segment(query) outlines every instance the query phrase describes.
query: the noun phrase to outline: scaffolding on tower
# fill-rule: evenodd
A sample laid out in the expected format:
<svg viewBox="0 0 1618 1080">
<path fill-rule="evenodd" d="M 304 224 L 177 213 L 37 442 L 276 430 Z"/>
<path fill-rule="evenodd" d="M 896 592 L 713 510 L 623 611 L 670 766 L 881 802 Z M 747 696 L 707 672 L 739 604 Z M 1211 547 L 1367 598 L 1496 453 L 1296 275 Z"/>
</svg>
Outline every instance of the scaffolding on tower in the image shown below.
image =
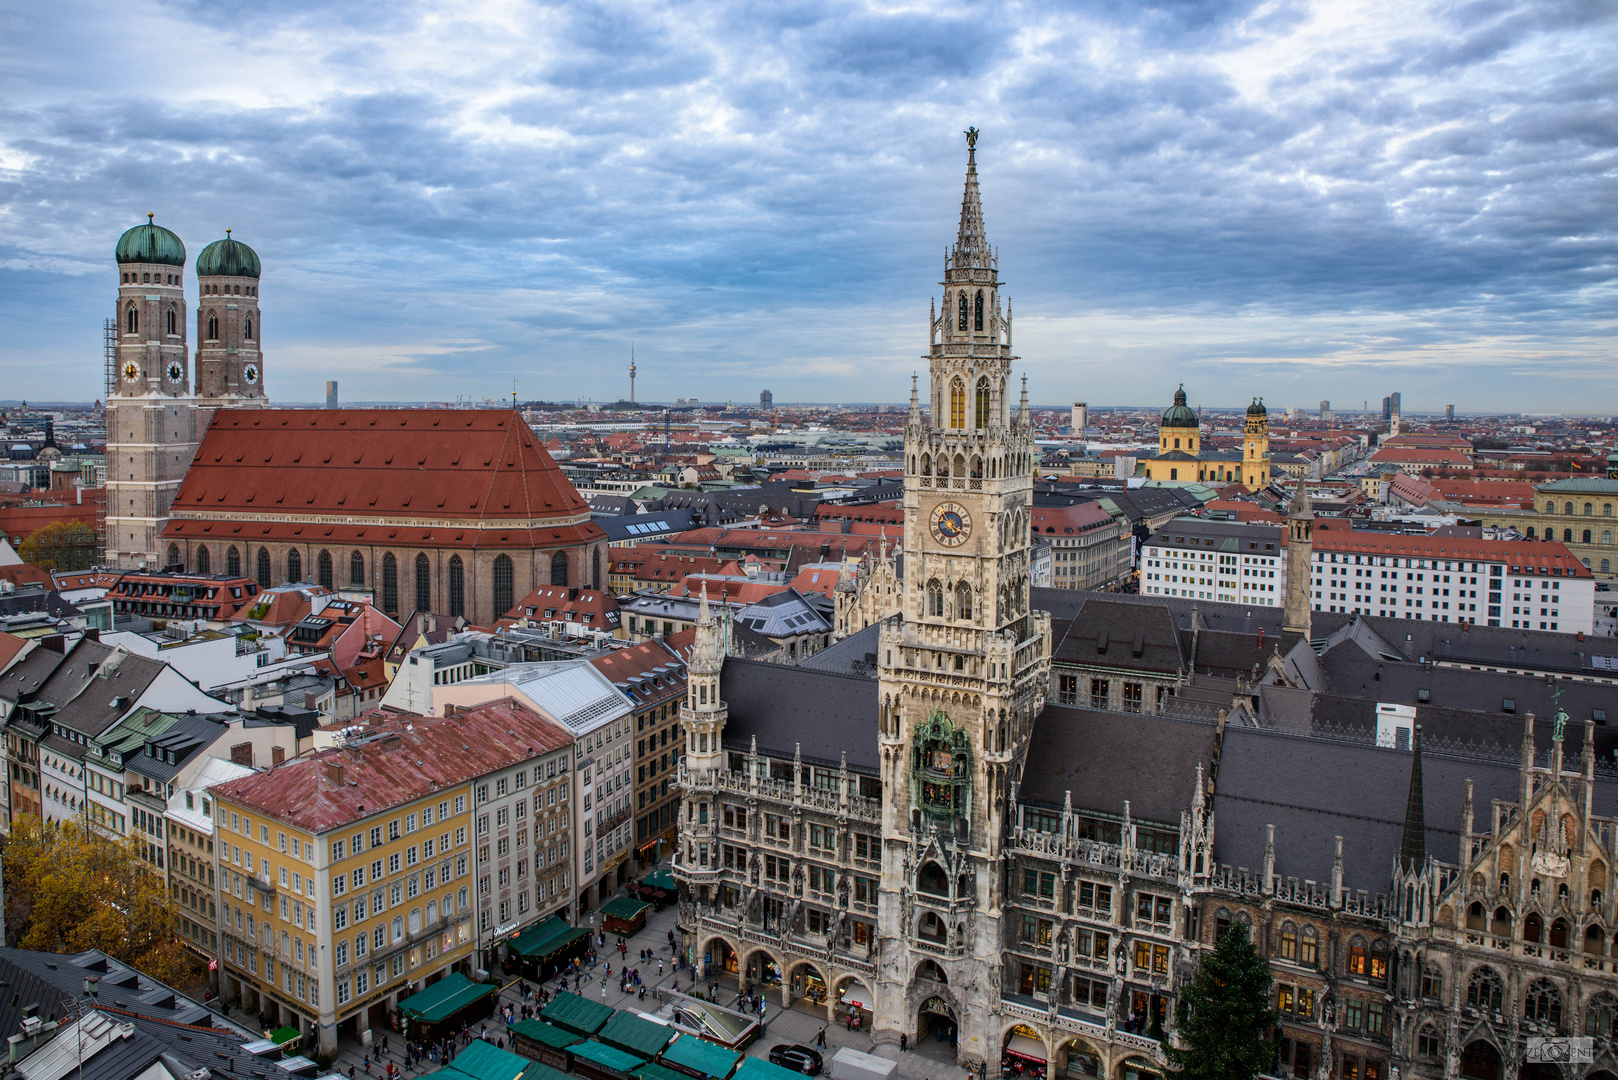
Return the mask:
<svg viewBox="0 0 1618 1080">
<path fill-rule="evenodd" d="M 106 319 L 104 323 L 103 331 L 104 345 L 104 405 L 109 404 L 116 385 L 117 375 L 117 357 L 118 325 L 115 319 Z"/>
</svg>

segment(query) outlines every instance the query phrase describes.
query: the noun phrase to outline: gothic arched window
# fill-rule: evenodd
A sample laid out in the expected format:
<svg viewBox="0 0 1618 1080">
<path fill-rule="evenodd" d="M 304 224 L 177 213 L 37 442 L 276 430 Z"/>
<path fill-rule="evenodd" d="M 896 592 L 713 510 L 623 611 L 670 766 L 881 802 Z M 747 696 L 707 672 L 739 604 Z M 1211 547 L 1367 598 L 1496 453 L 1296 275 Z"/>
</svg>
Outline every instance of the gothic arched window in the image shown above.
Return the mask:
<svg viewBox="0 0 1618 1080">
<path fill-rule="evenodd" d="M 1500 1012 L 1502 999 L 1502 984 L 1498 975 L 1490 967 L 1484 966 L 1473 971 L 1468 981 L 1467 1004 L 1488 1012 Z"/>
<path fill-rule="evenodd" d="M 451 557 L 448 567 L 448 581 L 449 593 L 448 614 L 452 617 L 465 616 L 464 569 L 462 559 L 458 554 Z"/>
<path fill-rule="evenodd" d="M 975 295 L 974 310 L 974 327 L 975 331 L 982 331 L 984 328 L 984 296 L 981 290 Z"/>
<path fill-rule="evenodd" d="M 172 336 L 177 334 L 177 313 L 175 308 L 171 305 L 168 309 L 167 314 L 167 334 Z"/>
<path fill-rule="evenodd" d="M 333 561 L 329 551 L 322 549 L 317 558 L 317 577 L 320 585 L 329 589 L 334 587 Z"/>
<path fill-rule="evenodd" d="M 139 322 L 137 309 L 133 304 L 127 309 L 126 318 L 126 332 L 132 334 L 138 332 Z"/>
<path fill-rule="evenodd" d="M 1560 1028 L 1562 1019 L 1562 999 L 1560 991 L 1549 980 L 1539 979 L 1530 986 L 1524 1000 L 1524 1018 L 1544 1023 Z"/>
<path fill-rule="evenodd" d="M 1611 992 L 1603 991 L 1593 998 L 1587 1008 L 1585 1016 L 1584 1034 L 1588 1036 L 1600 1036 L 1604 1038 L 1610 1038 L 1618 1034 L 1618 1026 L 1614 1026 L 1618 1018 L 1618 999 Z"/>
<path fill-rule="evenodd" d="M 964 383 L 957 377 L 951 381 L 949 392 L 950 420 L 950 428 L 955 429 L 964 429 L 966 425 L 966 403 Z"/>
<path fill-rule="evenodd" d="M 350 560 L 349 584 L 353 586 L 363 586 L 365 582 L 365 564 L 363 554 L 356 550 L 351 553 Z"/>
<path fill-rule="evenodd" d="M 514 607 L 513 586 L 513 564 L 509 556 L 502 554 L 495 559 L 493 566 L 493 614 L 497 618 L 502 616 Z"/>
<path fill-rule="evenodd" d="M 391 553 L 384 555 L 382 570 L 382 602 L 384 611 L 390 613 L 398 613 L 398 589 L 397 566 L 395 556 Z"/>
<path fill-rule="evenodd" d="M 990 426 L 990 392 L 988 380 L 980 377 L 976 389 L 976 410 L 975 425 L 977 429 L 983 429 Z"/>
<path fill-rule="evenodd" d="M 250 316 L 244 319 L 244 338 L 251 340 L 253 336 L 253 321 Z"/>
<path fill-rule="evenodd" d="M 418 553 L 414 563 L 415 575 L 415 608 L 421 612 L 429 612 L 431 608 L 431 564 L 429 558 L 423 553 Z"/>
<path fill-rule="evenodd" d="M 266 548 L 261 547 L 257 557 L 256 573 L 258 584 L 263 588 L 269 588 L 272 583 L 271 558 Z"/>
<path fill-rule="evenodd" d="M 936 579 L 931 579 L 926 586 L 927 610 L 928 615 L 932 617 L 942 617 L 944 605 L 943 598 L 943 585 Z"/>
<path fill-rule="evenodd" d="M 968 299 L 966 294 L 963 290 L 958 296 L 958 331 L 965 332 L 968 328 Z"/>
<path fill-rule="evenodd" d="M 558 552 L 552 556 L 550 571 L 550 585 L 555 586 L 566 586 L 568 582 L 568 569 L 566 553 Z"/>
<path fill-rule="evenodd" d="M 240 576 L 241 572 L 241 558 L 238 549 L 233 545 L 228 548 L 226 555 L 226 574 L 233 577 Z"/>
<path fill-rule="evenodd" d="M 167 565 L 171 566 L 183 566 L 178 546 L 172 543 L 168 549 Z"/>
<path fill-rule="evenodd" d="M 201 574 L 209 574 L 211 571 L 210 567 L 211 561 L 209 550 L 206 546 L 200 546 L 197 550 L 197 572 Z"/>
<path fill-rule="evenodd" d="M 591 587 L 597 589 L 601 589 L 600 566 L 601 555 L 599 547 L 592 549 L 591 560 Z"/>
<path fill-rule="evenodd" d="M 956 588 L 956 610 L 955 615 L 956 619 L 968 620 L 972 618 L 972 587 L 964 581 L 958 584 Z"/>
<path fill-rule="evenodd" d="M 290 549 L 287 554 L 286 564 L 287 572 L 286 581 L 296 583 L 302 580 L 301 554 L 295 549 Z"/>
<path fill-rule="evenodd" d="M 216 313 L 210 313 L 207 320 L 207 340 L 217 340 L 219 335 L 218 320 Z"/>
</svg>

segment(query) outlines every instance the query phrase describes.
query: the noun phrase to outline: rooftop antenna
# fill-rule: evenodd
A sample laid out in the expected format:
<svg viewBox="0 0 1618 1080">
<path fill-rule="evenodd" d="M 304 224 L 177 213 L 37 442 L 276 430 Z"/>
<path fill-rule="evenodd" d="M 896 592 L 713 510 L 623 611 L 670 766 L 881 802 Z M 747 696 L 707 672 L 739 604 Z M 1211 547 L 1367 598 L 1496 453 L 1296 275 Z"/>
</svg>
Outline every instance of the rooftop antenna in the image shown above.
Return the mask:
<svg viewBox="0 0 1618 1080">
<path fill-rule="evenodd" d="M 630 386 L 630 390 L 629 401 L 632 406 L 635 402 L 635 387 L 636 369 L 634 345 L 632 341 L 631 352 L 631 363 L 629 368 Z"/>
<path fill-rule="evenodd" d="M 513 381 L 513 389 L 512 393 L 514 410 L 518 408 L 517 401 L 517 393 L 518 379 L 514 378 Z"/>
</svg>

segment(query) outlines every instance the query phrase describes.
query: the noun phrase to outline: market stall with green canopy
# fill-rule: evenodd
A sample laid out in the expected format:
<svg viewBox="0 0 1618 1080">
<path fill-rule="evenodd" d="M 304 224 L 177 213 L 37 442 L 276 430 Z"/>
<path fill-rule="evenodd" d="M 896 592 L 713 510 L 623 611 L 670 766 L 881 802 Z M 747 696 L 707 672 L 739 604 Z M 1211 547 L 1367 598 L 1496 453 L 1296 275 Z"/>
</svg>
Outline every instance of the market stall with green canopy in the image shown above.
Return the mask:
<svg viewBox="0 0 1618 1080">
<path fill-rule="evenodd" d="M 665 869 L 657 869 L 645 875 L 631 887 L 630 891 L 644 899 L 660 904 L 669 903 L 677 894 L 677 884 L 671 872 Z"/>
<path fill-rule="evenodd" d="M 572 1048 L 575 1074 L 591 1080 L 630 1080 L 631 1072 L 647 1063 L 643 1058 L 593 1040 L 589 1040 Z"/>
<path fill-rule="evenodd" d="M 555 995 L 541 1012 L 542 1019 L 560 1028 L 587 1038 L 595 1035 L 610 1018 L 615 1010 L 603 1003 L 591 1001 L 575 993 L 562 992 Z"/>
<path fill-rule="evenodd" d="M 589 929 L 572 926 L 558 916 L 552 916 L 516 935 L 506 943 L 509 950 L 520 958 L 524 965 L 532 968 L 532 977 L 541 980 L 548 979 L 564 968 L 570 961 L 583 955 L 588 948 Z"/>
<path fill-rule="evenodd" d="M 645 927 L 646 913 L 651 906 L 648 902 L 631 897 L 615 897 L 600 907 L 603 930 L 607 933 L 620 935 L 626 937 L 631 936 Z"/>
<path fill-rule="evenodd" d="M 537 1019 L 527 1019 L 509 1025 L 508 1030 L 512 1037 L 512 1047 L 519 1054 L 565 1072 L 572 1068 L 572 1059 L 568 1048 L 582 1041 L 581 1036 Z"/>
<path fill-rule="evenodd" d="M 576 1080 L 566 1073 L 558 1070 L 538 1061 L 530 1062 L 528 1070 L 523 1074 L 523 1080 Z"/>
<path fill-rule="evenodd" d="M 664 1049 L 658 1059 L 661 1064 L 697 1080 L 726 1080 L 735 1069 L 743 1055 L 738 1051 L 727 1048 L 687 1033 L 683 1033 Z"/>
<path fill-rule="evenodd" d="M 495 984 L 473 982 L 460 972 L 454 972 L 419 992 L 399 1001 L 398 1008 L 409 1025 L 408 1037 L 417 1040 L 431 1040 L 450 1030 L 458 1031 L 462 1024 L 487 1017 L 493 1012 L 499 987 Z"/>
<path fill-rule="evenodd" d="M 668 1044 L 676 1033 L 670 1026 L 649 1020 L 633 1011 L 621 1010 L 614 1014 L 595 1036 L 598 1041 L 649 1060 L 655 1058 Z"/>
<path fill-rule="evenodd" d="M 685 1075 L 664 1067 L 654 1062 L 645 1065 L 635 1070 L 631 1074 L 632 1080 L 689 1080 Z"/>
<path fill-rule="evenodd" d="M 448 1066 L 439 1072 L 441 1080 L 460 1080 L 461 1075 L 473 1080 L 519 1080 L 533 1062 L 519 1055 L 499 1048 L 484 1039 L 473 1039 L 470 1044 L 454 1056 Z"/>
</svg>

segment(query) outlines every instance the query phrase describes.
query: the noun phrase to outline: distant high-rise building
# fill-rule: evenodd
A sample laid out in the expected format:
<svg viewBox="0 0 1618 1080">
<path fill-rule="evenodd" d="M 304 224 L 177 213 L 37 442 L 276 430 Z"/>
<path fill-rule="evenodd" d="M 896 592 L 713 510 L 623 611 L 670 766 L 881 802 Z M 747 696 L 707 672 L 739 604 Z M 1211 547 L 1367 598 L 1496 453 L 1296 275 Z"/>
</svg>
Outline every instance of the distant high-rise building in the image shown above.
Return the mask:
<svg viewBox="0 0 1618 1080">
<path fill-rule="evenodd" d="M 1332 412 L 1329 400 L 1321 400 L 1319 407 L 1319 413 L 1321 421 L 1330 421 L 1332 418 Z"/>
<path fill-rule="evenodd" d="M 1446 406 L 1446 420 L 1452 422 L 1455 418 L 1455 406 L 1451 404 Z"/>
<path fill-rule="evenodd" d="M 1086 402 L 1077 402 L 1072 405 L 1071 429 L 1075 434 L 1083 432 L 1088 426 L 1088 407 Z"/>
<path fill-rule="evenodd" d="M 1390 420 L 1392 415 L 1392 402 L 1393 400 L 1391 396 L 1385 396 L 1382 401 L 1382 419 L 1386 421 Z"/>
<path fill-rule="evenodd" d="M 335 410 L 339 408 L 339 399 L 338 382 L 334 380 L 326 381 L 326 408 Z"/>
<path fill-rule="evenodd" d="M 769 409 L 773 408 L 773 392 L 767 389 L 760 393 L 759 403 L 761 409 Z"/>
</svg>

